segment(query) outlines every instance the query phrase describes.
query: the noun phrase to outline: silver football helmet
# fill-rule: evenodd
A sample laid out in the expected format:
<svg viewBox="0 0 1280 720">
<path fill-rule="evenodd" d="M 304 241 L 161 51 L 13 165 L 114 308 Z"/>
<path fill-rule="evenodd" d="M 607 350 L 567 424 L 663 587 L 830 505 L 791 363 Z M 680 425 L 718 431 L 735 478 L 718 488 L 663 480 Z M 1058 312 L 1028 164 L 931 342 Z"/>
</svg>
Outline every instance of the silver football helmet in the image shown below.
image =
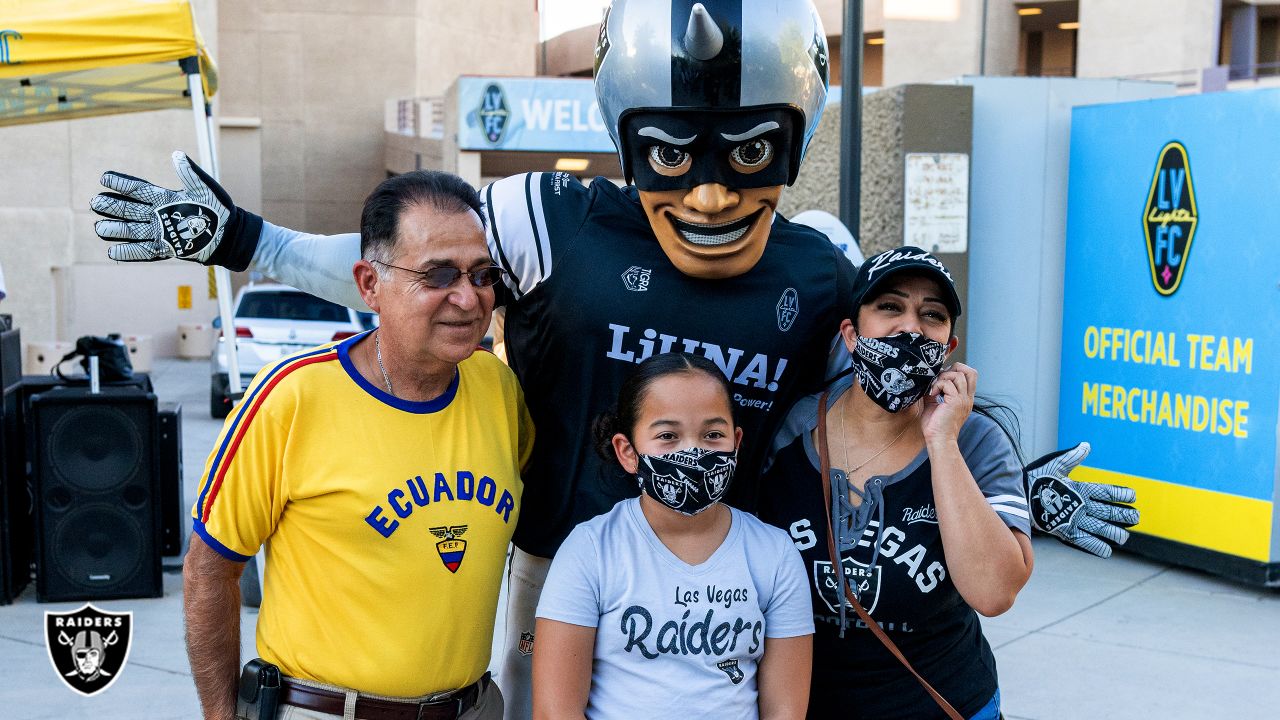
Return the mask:
<svg viewBox="0 0 1280 720">
<path fill-rule="evenodd" d="M 826 102 L 829 75 L 826 35 L 812 0 L 614 0 L 602 21 L 595 53 L 595 80 L 599 109 L 620 155 L 624 177 L 631 178 L 623 126 L 627 114 L 637 111 L 688 110 L 720 111 L 747 108 L 791 108 L 798 114 L 789 171 L 790 181 L 794 181 L 801 160 L 816 129 Z"/>
</svg>

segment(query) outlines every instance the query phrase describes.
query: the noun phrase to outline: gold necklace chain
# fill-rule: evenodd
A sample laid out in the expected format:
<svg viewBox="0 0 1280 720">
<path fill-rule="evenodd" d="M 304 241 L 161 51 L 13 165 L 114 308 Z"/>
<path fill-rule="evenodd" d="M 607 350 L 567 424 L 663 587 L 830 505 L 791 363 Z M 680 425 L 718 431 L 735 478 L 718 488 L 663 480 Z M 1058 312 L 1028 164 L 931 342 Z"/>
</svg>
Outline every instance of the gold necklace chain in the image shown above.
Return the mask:
<svg viewBox="0 0 1280 720">
<path fill-rule="evenodd" d="M 843 453 L 844 464 L 846 468 L 846 477 L 850 477 L 856 472 L 878 457 L 898 442 L 904 436 L 906 432 L 911 426 L 910 422 L 906 423 L 903 428 L 891 441 L 869 457 L 854 467 L 849 467 L 848 452 L 850 440 L 846 430 L 845 411 L 840 411 L 841 425 L 841 435 L 843 443 Z"/>
</svg>

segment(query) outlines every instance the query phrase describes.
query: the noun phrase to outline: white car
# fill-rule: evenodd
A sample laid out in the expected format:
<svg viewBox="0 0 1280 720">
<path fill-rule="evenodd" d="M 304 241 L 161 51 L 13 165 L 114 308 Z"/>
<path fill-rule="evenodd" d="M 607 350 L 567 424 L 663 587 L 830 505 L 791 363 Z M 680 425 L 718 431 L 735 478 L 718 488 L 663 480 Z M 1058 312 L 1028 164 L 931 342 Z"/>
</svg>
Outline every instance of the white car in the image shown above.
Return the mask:
<svg viewBox="0 0 1280 720">
<path fill-rule="evenodd" d="M 287 355 L 332 341 L 350 337 L 374 326 L 377 318 L 371 313 L 361 313 L 316 297 L 291 287 L 277 284 L 260 284 L 243 287 L 236 296 L 234 309 L 236 344 L 243 389 L 262 367 Z M 219 336 L 211 358 L 212 371 L 210 405 L 211 415 L 216 418 L 226 417 L 232 407 L 230 395 L 225 339 Z M 220 321 L 215 320 L 215 327 L 220 327 Z"/>
</svg>

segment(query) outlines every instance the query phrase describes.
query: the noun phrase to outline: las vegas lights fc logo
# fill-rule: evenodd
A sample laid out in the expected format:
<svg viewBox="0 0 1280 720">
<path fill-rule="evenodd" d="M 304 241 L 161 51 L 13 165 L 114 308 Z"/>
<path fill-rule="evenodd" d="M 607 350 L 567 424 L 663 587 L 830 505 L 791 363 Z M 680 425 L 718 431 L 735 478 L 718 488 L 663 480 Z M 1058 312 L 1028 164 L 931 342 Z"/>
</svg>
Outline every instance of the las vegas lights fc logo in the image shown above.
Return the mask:
<svg viewBox="0 0 1280 720">
<path fill-rule="evenodd" d="M 1187 265 L 1198 220 L 1198 214 L 1187 150 L 1180 142 L 1171 141 L 1162 148 L 1158 157 L 1143 216 L 1143 224 L 1153 285 L 1159 294 L 1169 296 L 1177 291 Z"/>
</svg>

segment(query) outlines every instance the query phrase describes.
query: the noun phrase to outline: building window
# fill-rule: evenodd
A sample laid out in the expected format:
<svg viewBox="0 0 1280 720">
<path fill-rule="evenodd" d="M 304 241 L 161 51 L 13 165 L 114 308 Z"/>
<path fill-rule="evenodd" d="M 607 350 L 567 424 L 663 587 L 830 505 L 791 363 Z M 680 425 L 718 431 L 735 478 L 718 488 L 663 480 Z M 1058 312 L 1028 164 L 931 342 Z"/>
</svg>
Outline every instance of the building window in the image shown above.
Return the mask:
<svg viewBox="0 0 1280 720">
<path fill-rule="evenodd" d="M 1019 17 L 1020 33 L 1018 74 L 1028 76 L 1058 76 L 1073 77 L 1076 73 L 1078 14 L 1079 3 L 1075 1 L 1050 0 L 1046 2 L 1015 4 L 1014 9 Z"/>
</svg>

